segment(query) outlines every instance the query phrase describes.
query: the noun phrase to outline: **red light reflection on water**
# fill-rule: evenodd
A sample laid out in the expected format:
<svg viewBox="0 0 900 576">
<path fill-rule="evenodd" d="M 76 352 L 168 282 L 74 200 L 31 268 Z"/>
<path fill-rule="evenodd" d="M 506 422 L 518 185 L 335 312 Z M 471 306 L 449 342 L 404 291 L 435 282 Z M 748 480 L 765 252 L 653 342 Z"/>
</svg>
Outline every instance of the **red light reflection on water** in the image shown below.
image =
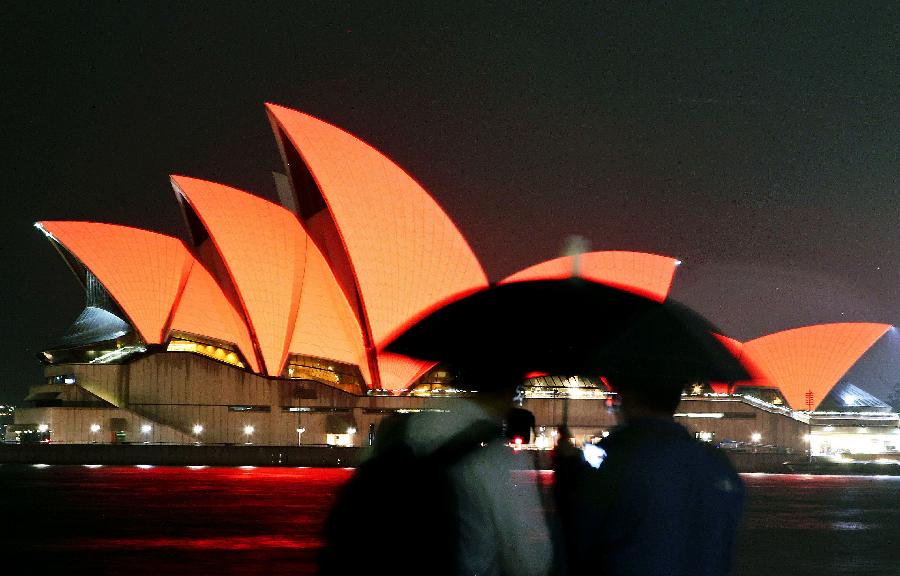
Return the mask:
<svg viewBox="0 0 900 576">
<path fill-rule="evenodd" d="M 260 564 L 270 567 L 269 573 L 313 574 L 315 570 L 315 553 L 322 543 L 318 533 L 339 487 L 352 475 L 352 469 L 276 468 L 101 467 L 53 466 L 45 469 L 3 467 L 0 471 L 5 496 L 14 503 L 11 520 L 18 526 L 8 548 L 41 559 L 43 565 L 74 566 L 93 574 L 129 572 L 129 576 L 140 574 L 245 574 L 258 573 Z"/>
<path fill-rule="evenodd" d="M 57 466 L 43 468 L 0 466 L 1 505 L 8 525 L 2 548 L 39 563 L 43 574 L 57 569 L 97 575 L 126 573 L 130 576 L 189 573 L 193 576 L 208 574 L 315 574 L 315 553 L 321 544 L 319 531 L 337 492 L 353 471 L 348 469 L 278 468 L 99 467 Z M 855 574 L 889 574 L 900 562 L 900 477 L 827 476 L 744 474 L 748 497 L 743 527 L 738 543 L 734 576 L 757 576 L 761 574 L 790 574 L 794 576 L 841 576 Z M 552 472 L 515 474 L 516 481 L 538 483 L 547 493 L 552 483 Z M 377 536 L 377 519 L 359 528 Z"/>
</svg>

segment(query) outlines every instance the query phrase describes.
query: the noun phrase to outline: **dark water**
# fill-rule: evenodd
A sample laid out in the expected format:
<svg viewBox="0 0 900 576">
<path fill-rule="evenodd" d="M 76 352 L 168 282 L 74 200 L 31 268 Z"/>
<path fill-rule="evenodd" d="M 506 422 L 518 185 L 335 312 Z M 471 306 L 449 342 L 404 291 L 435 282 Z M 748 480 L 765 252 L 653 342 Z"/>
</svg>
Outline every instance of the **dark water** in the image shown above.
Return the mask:
<svg viewBox="0 0 900 576">
<path fill-rule="evenodd" d="M 338 487 L 353 471 L 340 469 L 108 467 L 96 468 L 57 466 L 45 468 L 2 466 L 0 470 L 0 502 L 4 528 L 0 551 L 21 558 L 35 575 L 61 570 L 92 575 L 241 574 L 292 575 L 313 574 L 318 530 Z M 745 475 L 750 495 L 737 555 L 736 576 L 825 576 L 852 575 L 900 576 L 900 477 L 874 477 Z"/>
<path fill-rule="evenodd" d="M 737 576 L 843 576 L 847 575 L 900 576 L 900 476 L 852 476 L 762 475 L 742 475 L 748 487 L 748 503 L 736 558 L 737 563 L 735 572 Z"/>
</svg>

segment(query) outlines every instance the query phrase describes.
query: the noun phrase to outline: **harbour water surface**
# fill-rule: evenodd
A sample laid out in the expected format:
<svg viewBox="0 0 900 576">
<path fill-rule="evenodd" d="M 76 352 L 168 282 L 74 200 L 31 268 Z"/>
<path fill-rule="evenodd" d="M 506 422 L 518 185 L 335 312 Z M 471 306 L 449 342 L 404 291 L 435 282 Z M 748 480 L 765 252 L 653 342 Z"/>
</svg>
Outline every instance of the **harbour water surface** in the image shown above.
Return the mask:
<svg viewBox="0 0 900 576">
<path fill-rule="evenodd" d="M 319 529 L 338 488 L 353 472 L 347 469 L 22 466 L 0 466 L 0 499 L 5 528 L 0 545 L 4 559 L 14 555 L 39 575 L 59 570 L 93 575 L 238 574 L 294 575 L 314 574 Z M 900 477 L 773 475 L 745 475 L 749 497 L 736 557 L 735 576 L 834 576 L 855 575 L 900 576 Z M 402 559 L 403 547 L 416 544 L 413 534 L 384 541 Z M 360 527 L 360 537 L 379 537 L 377 523 Z M 551 477 L 545 473 L 538 481 L 549 483 Z"/>
</svg>

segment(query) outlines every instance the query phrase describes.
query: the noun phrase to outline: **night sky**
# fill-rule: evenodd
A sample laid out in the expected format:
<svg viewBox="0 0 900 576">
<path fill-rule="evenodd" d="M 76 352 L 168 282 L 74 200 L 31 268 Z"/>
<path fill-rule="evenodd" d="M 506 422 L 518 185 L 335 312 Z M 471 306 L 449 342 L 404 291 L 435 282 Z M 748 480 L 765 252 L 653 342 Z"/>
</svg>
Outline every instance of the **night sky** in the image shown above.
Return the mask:
<svg viewBox="0 0 900 576">
<path fill-rule="evenodd" d="M 383 151 L 424 185 L 462 230 L 493 280 L 559 254 L 568 235 L 586 236 L 592 248 L 649 251 L 683 259 L 672 295 L 699 310 L 734 338 L 751 339 L 771 332 L 821 322 L 874 321 L 900 325 L 900 5 L 814 2 L 807 8 L 752 2 L 648 10 L 597 3 L 510 3 L 449 8 L 333 2 L 170 6 L 160 3 L 24 3 L 3 8 L 2 243 L 0 402 L 16 402 L 42 377 L 36 354 L 69 326 L 84 305 L 79 283 L 32 223 L 45 219 L 95 220 L 147 228 L 182 237 L 187 233 L 167 177 L 174 173 L 218 181 L 274 199 L 271 171 L 283 169 L 262 104 L 267 101 L 302 110 L 344 128 Z M 900 379 L 900 337 L 894 330 L 850 372 L 848 379 L 880 396 Z"/>
</svg>

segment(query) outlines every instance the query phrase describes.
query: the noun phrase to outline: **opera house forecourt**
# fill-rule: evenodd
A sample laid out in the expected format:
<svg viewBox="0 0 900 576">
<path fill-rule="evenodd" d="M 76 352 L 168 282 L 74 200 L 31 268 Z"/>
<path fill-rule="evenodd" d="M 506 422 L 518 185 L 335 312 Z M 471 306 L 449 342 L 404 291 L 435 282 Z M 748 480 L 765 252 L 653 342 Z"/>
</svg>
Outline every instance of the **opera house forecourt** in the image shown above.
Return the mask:
<svg viewBox="0 0 900 576">
<path fill-rule="evenodd" d="M 467 388 L 450 367 L 384 352 L 384 346 L 411 325 L 446 302 L 489 286 L 488 280 L 473 250 L 441 208 L 411 176 L 374 148 L 341 129 L 301 112 L 270 104 L 266 107 L 286 173 L 276 176 L 279 205 L 229 186 L 187 176 L 171 176 L 171 184 L 182 210 L 189 242 L 143 229 L 94 222 L 46 221 L 36 224 L 85 288 L 86 306 L 70 328 L 41 354 L 45 381 L 32 387 L 6 431 L 6 441 L 97 444 L 367 445 L 380 420 L 395 411 L 450 410 Z M 841 323 L 796 328 L 742 343 L 721 334 L 722 341 L 754 372 L 751 382 L 697 382 L 686 390 L 676 418 L 700 438 L 733 450 L 896 459 L 900 442 L 895 410 L 841 378 L 891 326 L 881 324 Z M 615 424 L 615 396 L 599 374 L 579 377 L 534 373 L 526 384 L 523 406 L 535 415 L 535 434 L 522 442 L 534 449 L 550 448 L 564 417 L 579 442 L 601 436 Z M 660 301 L 666 300 L 680 262 L 671 256 L 605 250 L 579 256 L 579 275 Z M 500 281 L 563 278 L 574 273 L 571 255 L 535 265 Z"/>
</svg>

